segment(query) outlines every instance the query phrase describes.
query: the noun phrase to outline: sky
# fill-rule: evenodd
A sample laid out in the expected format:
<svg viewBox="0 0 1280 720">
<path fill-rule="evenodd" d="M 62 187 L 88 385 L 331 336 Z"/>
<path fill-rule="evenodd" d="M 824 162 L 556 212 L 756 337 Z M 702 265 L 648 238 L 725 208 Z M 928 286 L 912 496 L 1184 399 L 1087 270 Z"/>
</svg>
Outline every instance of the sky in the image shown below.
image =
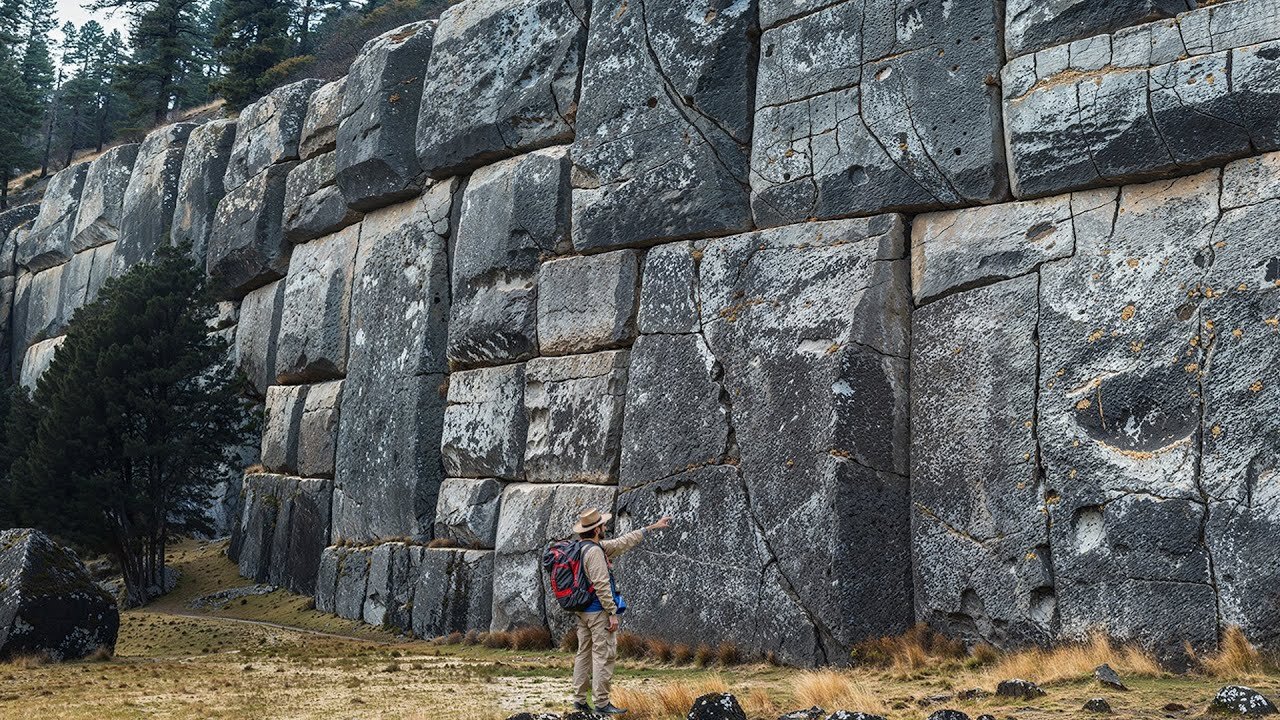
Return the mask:
<svg viewBox="0 0 1280 720">
<path fill-rule="evenodd" d="M 108 33 L 114 29 L 120 30 L 122 34 L 127 35 L 127 19 L 122 10 L 106 11 L 93 11 L 85 10 L 81 5 L 87 0 L 56 0 L 59 27 L 65 22 L 70 21 L 78 27 L 88 20 L 93 19 L 105 27 Z"/>
</svg>

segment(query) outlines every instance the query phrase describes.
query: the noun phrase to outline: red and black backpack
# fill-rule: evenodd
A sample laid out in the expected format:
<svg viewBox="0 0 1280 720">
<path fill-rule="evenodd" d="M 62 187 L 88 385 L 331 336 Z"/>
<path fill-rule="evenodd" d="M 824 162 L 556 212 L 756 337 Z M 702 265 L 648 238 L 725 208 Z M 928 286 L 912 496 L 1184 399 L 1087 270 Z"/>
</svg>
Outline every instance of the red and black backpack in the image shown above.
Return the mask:
<svg viewBox="0 0 1280 720">
<path fill-rule="evenodd" d="M 586 573 L 583 558 L 586 548 L 596 543 L 588 541 L 566 539 L 551 543 L 543 555 L 543 565 L 549 576 L 553 593 L 560 606 L 567 611 L 575 612 L 585 610 L 596 598 L 594 588 Z"/>
</svg>

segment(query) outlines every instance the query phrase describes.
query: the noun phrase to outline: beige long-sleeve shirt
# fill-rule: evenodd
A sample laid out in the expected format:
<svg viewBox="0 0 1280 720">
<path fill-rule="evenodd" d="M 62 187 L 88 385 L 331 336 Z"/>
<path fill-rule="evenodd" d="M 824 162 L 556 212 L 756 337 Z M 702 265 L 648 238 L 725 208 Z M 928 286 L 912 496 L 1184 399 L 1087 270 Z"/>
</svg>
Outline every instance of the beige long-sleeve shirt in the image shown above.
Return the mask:
<svg viewBox="0 0 1280 720">
<path fill-rule="evenodd" d="M 638 529 L 613 539 L 606 539 L 597 544 L 589 545 L 582 554 L 586 575 L 590 580 L 603 609 L 609 615 L 617 614 L 617 606 L 614 600 L 610 580 L 610 571 L 611 561 L 640 544 L 645 538 L 645 529 Z"/>
</svg>

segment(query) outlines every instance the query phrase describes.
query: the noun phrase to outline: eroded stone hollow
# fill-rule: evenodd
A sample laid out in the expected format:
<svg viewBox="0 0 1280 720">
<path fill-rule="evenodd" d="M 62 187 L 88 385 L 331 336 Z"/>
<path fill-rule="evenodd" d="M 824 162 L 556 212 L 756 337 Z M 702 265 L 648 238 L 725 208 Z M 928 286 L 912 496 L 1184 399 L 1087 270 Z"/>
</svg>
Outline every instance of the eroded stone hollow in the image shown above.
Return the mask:
<svg viewBox="0 0 1280 720">
<path fill-rule="evenodd" d="M 539 554 L 588 505 L 615 512 L 620 532 L 671 514 L 676 524 L 617 565 L 631 631 L 681 642 L 728 643 L 797 664 L 842 663 L 856 643 L 923 623 L 967 641 L 1010 647 L 1081 639 L 1095 630 L 1142 643 L 1176 665 L 1238 625 L 1255 643 L 1280 643 L 1280 544 L 1280 258 L 1274 233 L 1280 204 L 1280 21 L 1274 2 L 751 0 L 463 0 L 433 19 L 393 30 L 368 44 L 346 78 L 279 87 L 231 120 L 170 126 L 52 177 L 43 204 L 0 213 L 5 368 L 29 387 L 49 365 L 75 309 L 165 241 L 188 242 L 222 298 L 217 325 L 267 413 L 261 440 L 212 499 L 244 575 L 315 595 L 318 609 L 427 636 L 532 625 L 568 630 L 538 565 Z"/>
</svg>

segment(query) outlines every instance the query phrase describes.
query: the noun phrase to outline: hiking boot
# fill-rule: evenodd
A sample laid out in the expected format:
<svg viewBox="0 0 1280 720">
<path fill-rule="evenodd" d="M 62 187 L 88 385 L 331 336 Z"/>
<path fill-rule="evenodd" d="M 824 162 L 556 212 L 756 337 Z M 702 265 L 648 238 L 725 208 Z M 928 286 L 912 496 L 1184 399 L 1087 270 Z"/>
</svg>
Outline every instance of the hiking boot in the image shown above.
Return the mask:
<svg viewBox="0 0 1280 720">
<path fill-rule="evenodd" d="M 574 707 L 575 711 L 589 714 L 594 712 L 592 708 L 589 703 L 583 702 L 575 702 Z"/>
<path fill-rule="evenodd" d="M 611 702 L 597 708 L 595 712 L 601 715 L 620 715 L 628 712 L 624 709 L 614 706 Z"/>
</svg>

